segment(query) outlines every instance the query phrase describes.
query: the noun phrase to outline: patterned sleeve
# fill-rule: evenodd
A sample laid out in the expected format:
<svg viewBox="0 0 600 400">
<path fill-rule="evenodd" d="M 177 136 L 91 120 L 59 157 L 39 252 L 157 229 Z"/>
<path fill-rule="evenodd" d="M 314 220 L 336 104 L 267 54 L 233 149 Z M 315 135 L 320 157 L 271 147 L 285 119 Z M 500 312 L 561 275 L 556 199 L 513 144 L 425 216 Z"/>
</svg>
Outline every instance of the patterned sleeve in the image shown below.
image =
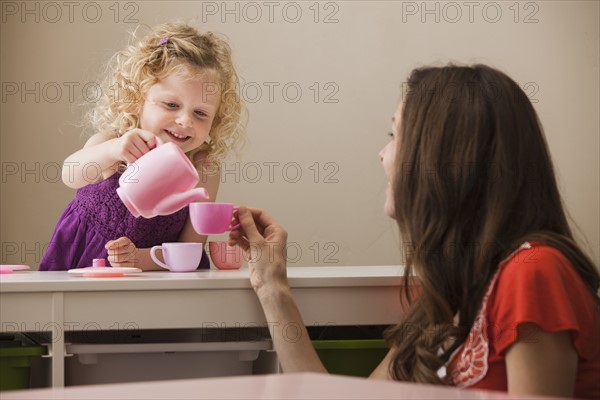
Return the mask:
<svg viewBox="0 0 600 400">
<path fill-rule="evenodd" d="M 534 245 L 529 249 L 519 251 L 503 266 L 495 290 L 490 299 L 488 318 L 494 336 L 489 338 L 498 353 L 502 355 L 517 339 L 517 327 L 523 323 L 533 323 L 548 332 L 570 331 L 574 346 L 579 356 L 584 359 L 593 358 L 600 350 L 600 344 L 596 337 L 600 329 L 600 319 L 594 297 L 584 284 L 572 265 L 562 253 L 551 247 L 540 245 Z M 533 332 L 531 337 L 522 337 L 521 340 L 535 340 Z"/>
</svg>

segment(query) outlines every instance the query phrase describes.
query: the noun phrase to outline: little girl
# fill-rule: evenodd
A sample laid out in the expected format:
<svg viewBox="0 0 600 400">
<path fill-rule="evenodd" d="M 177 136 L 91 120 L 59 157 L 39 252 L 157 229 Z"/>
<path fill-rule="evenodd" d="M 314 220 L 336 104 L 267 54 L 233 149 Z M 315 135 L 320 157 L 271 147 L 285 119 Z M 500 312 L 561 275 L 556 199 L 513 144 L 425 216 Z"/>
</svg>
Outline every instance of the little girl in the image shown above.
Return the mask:
<svg viewBox="0 0 600 400">
<path fill-rule="evenodd" d="M 205 168 L 218 164 L 227 154 L 231 146 L 238 147 L 246 133 L 241 118 L 244 106 L 237 92 L 238 78 L 232 62 L 230 46 L 211 32 L 200 34 L 193 27 L 180 23 L 169 23 L 155 27 L 142 41 L 116 54 L 112 59 L 109 73 L 104 83 L 105 93 L 91 115 L 91 122 L 97 132 L 86 143 L 83 148 L 65 159 L 62 179 L 68 186 L 79 190 L 60 217 L 47 250 L 38 270 L 65 270 L 90 266 L 94 258 L 106 258 L 113 267 L 136 267 L 145 270 L 161 269 L 150 258 L 149 251 L 152 246 L 167 242 L 205 242 L 207 238 L 197 234 L 190 223 L 188 206 L 170 215 L 148 219 L 133 217 L 117 195 L 118 181 L 125 167 L 155 147 L 157 136 L 164 142 L 173 142 L 183 150 L 199 172 L 199 186 L 206 189 L 212 201 L 216 198 L 220 176 L 217 168 Z M 208 259 L 204 253 L 199 268 L 209 268 Z"/>
</svg>

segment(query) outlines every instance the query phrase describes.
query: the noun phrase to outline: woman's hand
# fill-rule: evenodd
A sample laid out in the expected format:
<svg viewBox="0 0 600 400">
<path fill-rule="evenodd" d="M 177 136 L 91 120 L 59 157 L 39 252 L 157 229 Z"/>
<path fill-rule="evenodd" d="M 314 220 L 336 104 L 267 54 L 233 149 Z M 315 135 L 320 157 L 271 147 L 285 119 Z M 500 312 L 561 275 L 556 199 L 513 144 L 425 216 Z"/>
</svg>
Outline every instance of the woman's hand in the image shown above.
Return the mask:
<svg viewBox="0 0 600 400">
<path fill-rule="evenodd" d="M 108 252 L 108 260 L 112 267 L 136 267 L 138 262 L 137 257 L 137 249 L 134 243 L 128 237 L 121 237 L 118 239 L 107 242 L 105 246 Z"/>
<path fill-rule="evenodd" d="M 229 246 L 238 245 L 244 250 L 249 266 L 251 283 L 259 298 L 272 294 L 281 289 L 289 289 L 286 270 L 286 259 L 287 233 L 275 220 L 262 210 L 253 208 L 240 207 L 237 212 L 240 228 L 229 233 Z"/>
<path fill-rule="evenodd" d="M 156 145 L 156 136 L 151 132 L 135 128 L 125 133 L 123 136 L 119 137 L 113 141 L 113 147 L 112 151 L 113 155 L 117 160 L 121 160 L 128 163 L 132 163 L 155 147 Z"/>
</svg>

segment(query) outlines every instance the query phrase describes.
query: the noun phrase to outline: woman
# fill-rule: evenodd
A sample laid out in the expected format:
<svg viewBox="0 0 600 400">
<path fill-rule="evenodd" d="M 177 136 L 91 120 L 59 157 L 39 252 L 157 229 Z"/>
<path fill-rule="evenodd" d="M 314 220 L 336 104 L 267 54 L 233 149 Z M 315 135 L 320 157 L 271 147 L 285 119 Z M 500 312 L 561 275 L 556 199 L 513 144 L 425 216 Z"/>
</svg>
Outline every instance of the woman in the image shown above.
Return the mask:
<svg viewBox="0 0 600 400">
<path fill-rule="evenodd" d="M 385 332 L 390 351 L 370 377 L 504 391 L 514 394 L 569 396 L 596 398 L 600 397 L 600 345 L 600 322 L 598 290 L 600 279 L 594 266 L 574 242 L 562 205 L 548 149 L 536 114 L 525 93 L 507 75 L 486 66 L 460 67 L 450 65 L 442 68 L 424 68 L 413 71 L 408 81 L 409 90 L 393 117 L 392 141 L 379 153 L 389 182 L 385 206 L 386 213 L 397 221 L 405 247 L 409 245 L 405 279 L 414 271 L 419 281 L 418 290 L 404 292 L 406 312 L 401 323 Z M 238 244 L 247 251 L 252 283 L 269 322 L 304 324 L 287 282 L 284 253 L 287 233 L 264 211 L 242 207 L 239 211 L 241 230 L 230 233 L 230 244 Z M 272 334 L 283 370 L 325 372 L 305 330 L 299 342 L 286 342 L 279 331 Z M 276 257 L 264 257 L 274 246 Z"/>
</svg>

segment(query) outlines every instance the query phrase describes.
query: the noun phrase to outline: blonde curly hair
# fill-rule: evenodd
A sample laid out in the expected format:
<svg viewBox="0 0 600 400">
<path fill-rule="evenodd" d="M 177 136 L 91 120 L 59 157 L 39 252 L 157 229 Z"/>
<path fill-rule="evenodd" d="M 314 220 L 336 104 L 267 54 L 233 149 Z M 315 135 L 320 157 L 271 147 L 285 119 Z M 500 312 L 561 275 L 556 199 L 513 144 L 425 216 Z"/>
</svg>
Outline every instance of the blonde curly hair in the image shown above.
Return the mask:
<svg viewBox="0 0 600 400">
<path fill-rule="evenodd" d="M 220 93 L 220 104 L 209 134 L 209 141 L 186 154 L 199 170 L 200 162 L 218 164 L 227 156 L 229 150 L 233 149 L 237 152 L 245 140 L 245 106 L 238 92 L 239 80 L 232 61 L 230 45 L 212 32 L 200 33 L 192 26 L 179 22 L 171 22 L 154 27 L 146 37 L 114 55 L 109 62 L 107 75 L 102 85 L 103 93 L 97 104 L 90 114 L 90 122 L 94 129 L 101 132 L 113 132 L 117 138 L 130 130 L 139 127 L 139 117 L 148 89 L 162 78 L 172 73 L 184 72 L 204 77 L 208 76 L 215 79 Z"/>
</svg>

